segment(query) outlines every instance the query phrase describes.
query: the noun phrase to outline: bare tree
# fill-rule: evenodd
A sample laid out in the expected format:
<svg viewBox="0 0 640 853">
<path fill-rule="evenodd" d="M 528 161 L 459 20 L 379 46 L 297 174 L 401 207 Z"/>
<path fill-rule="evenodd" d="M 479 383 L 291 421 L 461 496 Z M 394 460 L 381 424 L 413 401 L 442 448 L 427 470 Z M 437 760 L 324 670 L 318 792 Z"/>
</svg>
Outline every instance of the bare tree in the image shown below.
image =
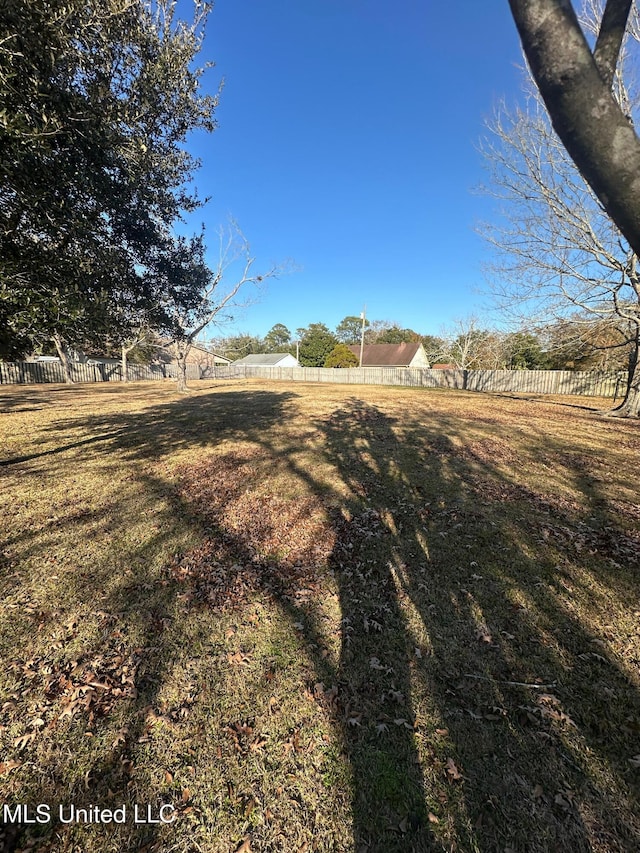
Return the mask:
<svg viewBox="0 0 640 853">
<path fill-rule="evenodd" d="M 235 222 L 231 222 L 227 227 L 219 229 L 219 254 L 215 269 L 210 269 L 204 261 L 204 248 L 201 237 L 187 241 L 178 239 L 171 268 L 165 271 L 171 286 L 168 291 L 166 310 L 171 320 L 172 338 L 169 346 L 178 364 L 177 389 L 184 393 L 187 389 L 187 372 L 188 356 L 198 336 L 206 326 L 213 322 L 229 321 L 234 318 L 227 313 L 232 309 L 245 308 L 249 301 L 239 302 L 238 293 L 249 285 L 258 286 L 265 280 L 276 276 L 284 270 L 275 265 L 263 273 L 256 273 L 253 269 L 255 259 L 251 253 L 249 244 Z M 235 273 L 233 283 L 226 286 L 226 280 Z"/>
<path fill-rule="evenodd" d="M 582 325 L 585 337 L 592 334 L 594 320 L 606 320 L 631 355 L 627 395 L 614 414 L 636 417 L 640 410 L 640 368 L 638 364 L 638 344 L 640 340 L 640 277 L 636 255 L 575 166 L 564 145 L 552 127 L 543 104 L 534 88 L 530 86 L 525 107 L 510 110 L 502 104 L 489 124 L 491 136 L 482 146 L 491 179 L 491 192 L 501 203 L 500 216 L 481 230 L 498 250 L 497 260 L 490 272 L 492 286 L 502 309 L 531 324 L 542 324 L 571 316 L 573 330 L 579 332 Z M 609 85 L 626 114 L 631 116 L 635 104 L 633 94 L 625 85 L 625 70 L 630 51 L 637 48 L 637 41 L 617 47 L 616 55 L 621 61 Z M 581 25 L 595 39 L 602 11 L 598 0 L 585 0 Z"/>
<path fill-rule="evenodd" d="M 455 364 L 458 369 L 466 370 L 471 369 L 499 369 L 505 366 L 504 342 L 502 337 L 497 333 L 484 328 L 476 317 L 470 317 L 455 320 L 451 326 L 441 332 L 440 336 L 444 343 L 443 358 Z"/>
</svg>

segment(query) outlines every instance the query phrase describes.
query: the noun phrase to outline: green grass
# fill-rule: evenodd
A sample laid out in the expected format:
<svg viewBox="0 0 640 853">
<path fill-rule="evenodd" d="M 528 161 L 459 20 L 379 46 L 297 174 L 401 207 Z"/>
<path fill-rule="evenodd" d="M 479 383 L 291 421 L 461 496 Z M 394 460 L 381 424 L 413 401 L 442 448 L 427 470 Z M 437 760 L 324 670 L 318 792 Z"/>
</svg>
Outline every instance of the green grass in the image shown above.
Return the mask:
<svg viewBox="0 0 640 853">
<path fill-rule="evenodd" d="M 43 851 L 380 851 L 528 851 L 634 851 L 640 848 L 640 583 L 639 423 L 601 418 L 597 401 L 383 388 L 242 382 L 200 384 L 187 398 L 160 384 L 93 387 L 13 387 L 0 389 L 1 508 L 0 584 L 0 803 L 58 804 L 129 809 L 127 823 L 5 827 L 5 849 Z M 134 825 L 133 805 L 175 808 L 172 825 Z"/>
</svg>

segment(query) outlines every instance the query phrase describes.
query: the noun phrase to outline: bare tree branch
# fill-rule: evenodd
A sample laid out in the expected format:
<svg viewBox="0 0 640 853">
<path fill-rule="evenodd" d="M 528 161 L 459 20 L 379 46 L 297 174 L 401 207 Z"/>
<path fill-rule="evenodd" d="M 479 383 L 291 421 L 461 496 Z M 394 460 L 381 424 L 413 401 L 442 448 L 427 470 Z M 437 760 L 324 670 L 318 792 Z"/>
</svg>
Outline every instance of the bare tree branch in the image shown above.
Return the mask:
<svg viewBox="0 0 640 853">
<path fill-rule="evenodd" d="M 605 84 L 610 89 L 613 85 L 618 60 L 633 0 L 608 0 L 603 14 L 599 32 L 593 55 L 595 63 Z"/>
</svg>

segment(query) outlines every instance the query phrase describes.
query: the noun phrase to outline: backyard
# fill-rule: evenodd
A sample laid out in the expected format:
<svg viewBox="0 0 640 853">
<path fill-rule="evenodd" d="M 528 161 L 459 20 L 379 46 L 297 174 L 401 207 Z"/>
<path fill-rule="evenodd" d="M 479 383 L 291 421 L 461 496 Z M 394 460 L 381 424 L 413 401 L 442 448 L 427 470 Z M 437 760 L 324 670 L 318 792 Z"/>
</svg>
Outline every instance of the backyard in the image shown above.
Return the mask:
<svg viewBox="0 0 640 853">
<path fill-rule="evenodd" d="M 0 829 L 0 851 L 177 851 L 210 853 L 456 851 L 463 853 L 611 853 L 640 850 L 640 422 L 603 418 L 604 399 L 237 380 L 198 383 L 188 396 L 158 382 L 88 386 L 8 386 L 0 388 L 0 657 L 0 805 L 7 825 Z"/>
</svg>

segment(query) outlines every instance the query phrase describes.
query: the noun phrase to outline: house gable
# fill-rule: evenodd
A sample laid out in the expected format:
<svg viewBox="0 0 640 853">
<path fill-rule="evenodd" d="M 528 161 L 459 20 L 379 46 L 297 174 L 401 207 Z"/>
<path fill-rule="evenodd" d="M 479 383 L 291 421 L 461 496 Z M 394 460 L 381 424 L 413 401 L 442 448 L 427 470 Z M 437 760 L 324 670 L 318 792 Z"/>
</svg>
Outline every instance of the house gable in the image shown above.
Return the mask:
<svg viewBox="0 0 640 853">
<path fill-rule="evenodd" d="M 423 345 L 419 343 L 401 343 L 399 344 L 371 344 L 363 347 L 362 367 L 430 367 Z M 360 346 L 352 345 L 348 348 L 360 359 Z"/>
</svg>

